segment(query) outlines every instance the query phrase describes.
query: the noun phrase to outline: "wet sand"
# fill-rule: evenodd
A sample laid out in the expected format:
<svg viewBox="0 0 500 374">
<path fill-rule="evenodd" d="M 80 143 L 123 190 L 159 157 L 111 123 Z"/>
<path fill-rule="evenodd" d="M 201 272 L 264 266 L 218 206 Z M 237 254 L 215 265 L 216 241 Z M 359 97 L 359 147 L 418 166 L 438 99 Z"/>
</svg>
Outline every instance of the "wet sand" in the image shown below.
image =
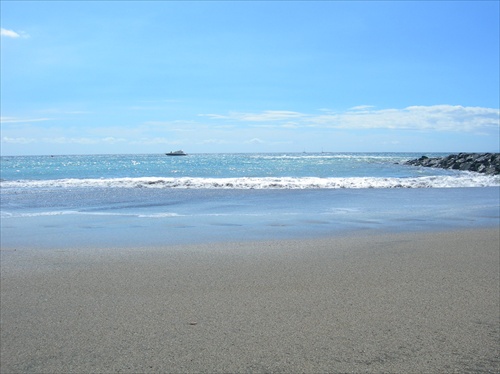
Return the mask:
<svg viewBox="0 0 500 374">
<path fill-rule="evenodd" d="M 500 257 L 500 230 L 495 228 L 454 231 L 364 235 L 318 239 L 211 244 L 188 246 L 125 249 L 118 248 L 38 250 L 2 248 L 1 281 L 1 373 L 91 373 L 122 372 L 221 373 L 264 372 L 311 373 L 328 372 L 453 373 L 474 372 L 495 373 L 499 371 Z"/>
</svg>

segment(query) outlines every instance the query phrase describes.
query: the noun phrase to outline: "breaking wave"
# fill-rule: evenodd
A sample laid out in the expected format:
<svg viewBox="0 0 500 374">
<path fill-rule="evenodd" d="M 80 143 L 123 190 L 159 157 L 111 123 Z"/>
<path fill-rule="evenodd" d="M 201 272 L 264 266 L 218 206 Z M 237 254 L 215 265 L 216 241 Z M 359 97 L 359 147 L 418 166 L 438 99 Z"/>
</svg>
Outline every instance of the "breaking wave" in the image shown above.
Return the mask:
<svg viewBox="0 0 500 374">
<path fill-rule="evenodd" d="M 392 177 L 358 177 L 336 178 L 300 177 L 268 177 L 208 178 L 185 177 L 177 178 L 153 177 L 123 178 L 35 180 L 1 181 L 0 185 L 2 189 L 57 188 L 150 188 L 205 189 L 312 189 L 367 188 L 448 188 L 471 187 L 491 187 L 500 186 L 500 176 L 489 176 L 476 173 L 464 172 L 456 175 L 411 177 L 400 178 Z"/>
</svg>

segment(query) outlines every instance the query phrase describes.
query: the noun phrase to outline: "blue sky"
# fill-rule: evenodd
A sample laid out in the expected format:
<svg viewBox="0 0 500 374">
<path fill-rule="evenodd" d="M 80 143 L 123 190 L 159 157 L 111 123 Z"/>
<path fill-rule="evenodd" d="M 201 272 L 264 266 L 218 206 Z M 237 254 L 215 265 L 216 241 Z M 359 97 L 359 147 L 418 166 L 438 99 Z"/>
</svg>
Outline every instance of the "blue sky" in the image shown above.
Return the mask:
<svg viewBox="0 0 500 374">
<path fill-rule="evenodd" d="M 304 151 L 361 152 L 412 151 L 417 152 L 500 151 L 499 1 L 260 1 L 190 1 L 2 1 L 1 7 L 1 154 L 6 155 L 116 153 L 159 153 L 179 149 L 189 152 L 300 152 Z"/>
</svg>

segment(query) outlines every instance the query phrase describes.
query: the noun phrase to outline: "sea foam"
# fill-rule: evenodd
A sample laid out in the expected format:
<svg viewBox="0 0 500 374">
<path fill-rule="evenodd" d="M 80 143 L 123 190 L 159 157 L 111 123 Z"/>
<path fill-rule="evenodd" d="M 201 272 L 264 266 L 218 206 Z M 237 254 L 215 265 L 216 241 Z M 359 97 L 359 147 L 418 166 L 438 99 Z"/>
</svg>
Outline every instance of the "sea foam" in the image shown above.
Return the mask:
<svg viewBox="0 0 500 374">
<path fill-rule="evenodd" d="M 34 188 L 38 189 L 67 188 L 166 188 L 189 189 L 313 189 L 366 188 L 448 188 L 471 187 L 491 187 L 500 186 L 500 177 L 483 175 L 470 172 L 463 172 L 453 175 L 410 177 L 399 178 L 395 177 L 353 177 L 343 178 L 295 177 L 254 177 L 218 178 L 180 177 L 181 178 L 161 177 L 115 178 L 83 179 L 30 180 L 2 181 L 0 186 L 5 189 Z"/>
</svg>

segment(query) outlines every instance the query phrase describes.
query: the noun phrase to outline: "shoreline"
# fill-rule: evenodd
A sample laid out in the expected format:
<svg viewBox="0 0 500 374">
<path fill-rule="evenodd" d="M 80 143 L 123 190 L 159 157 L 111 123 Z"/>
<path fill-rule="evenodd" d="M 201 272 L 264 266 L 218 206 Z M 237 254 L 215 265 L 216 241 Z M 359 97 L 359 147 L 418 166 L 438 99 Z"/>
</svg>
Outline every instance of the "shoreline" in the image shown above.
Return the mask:
<svg viewBox="0 0 500 374">
<path fill-rule="evenodd" d="M 103 372 L 392 372 L 497 372 L 500 368 L 498 353 L 500 297 L 499 227 L 425 232 L 408 232 L 334 236 L 327 238 L 254 241 L 128 248 L 124 250 L 108 249 L 76 249 L 2 251 L 1 294 L 1 372 L 51 372 L 56 373 Z"/>
<path fill-rule="evenodd" d="M 132 191 L 119 189 L 98 190 L 104 194 L 95 207 L 94 192 L 83 196 L 80 191 L 65 191 L 60 195 L 49 192 L 42 194 L 12 195 L 11 207 L 17 204 L 37 205 L 39 201 L 52 201 L 54 207 L 4 212 L 0 225 L 1 247 L 20 248 L 37 247 L 41 249 L 59 248 L 64 250 L 82 246 L 89 248 L 130 248 L 212 242 L 222 242 L 324 237 L 332 235 L 356 235 L 365 231 L 380 232 L 428 231 L 476 228 L 488 226 L 497 227 L 499 223 L 499 189 L 495 187 L 477 188 L 421 189 L 261 190 L 158 190 L 137 189 Z M 73 201 L 78 201 L 79 209 L 67 205 Z"/>
</svg>

